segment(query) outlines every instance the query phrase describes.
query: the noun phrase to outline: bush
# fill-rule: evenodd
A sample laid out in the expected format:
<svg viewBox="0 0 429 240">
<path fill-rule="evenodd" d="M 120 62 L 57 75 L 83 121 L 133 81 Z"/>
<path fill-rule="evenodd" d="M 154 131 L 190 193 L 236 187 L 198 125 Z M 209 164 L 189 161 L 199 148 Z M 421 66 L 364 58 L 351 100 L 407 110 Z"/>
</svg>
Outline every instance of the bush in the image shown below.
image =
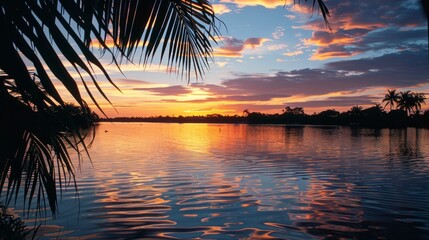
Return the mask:
<svg viewBox="0 0 429 240">
<path fill-rule="evenodd" d="M 19 217 L 17 218 L 7 210 L 6 206 L 4 206 L 1 202 L 0 205 L 0 240 L 12 240 L 24 239 L 29 235 L 31 231 L 26 229 L 26 225 L 25 224 Z"/>
</svg>

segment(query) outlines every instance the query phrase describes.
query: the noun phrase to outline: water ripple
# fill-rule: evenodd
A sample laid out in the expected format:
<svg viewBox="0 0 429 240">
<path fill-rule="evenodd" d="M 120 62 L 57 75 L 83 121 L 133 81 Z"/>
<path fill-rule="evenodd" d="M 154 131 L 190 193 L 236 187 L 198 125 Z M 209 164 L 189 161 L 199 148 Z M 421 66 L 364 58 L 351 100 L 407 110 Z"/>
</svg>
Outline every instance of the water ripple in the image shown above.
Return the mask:
<svg viewBox="0 0 429 240">
<path fill-rule="evenodd" d="M 71 186 L 65 190 L 61 199 L 59 216 L 55 219 L 47 218 L 38 237 L 45 239 L 58 238 L 105 239 L 348 239 L 406 238 L 411 239 L 429 239 L 429 130 L 358 130 L 339 127 L 301 127 L 199 124 L 118 124 L 112 125 L 104 123 L 98 128 L 110 130 L 105 135 L 103 130 L 97 135 L 91 150 L 93 165 L 84 161 L 81 170 L 77 172 L 78 196 Z"/>
</svg>

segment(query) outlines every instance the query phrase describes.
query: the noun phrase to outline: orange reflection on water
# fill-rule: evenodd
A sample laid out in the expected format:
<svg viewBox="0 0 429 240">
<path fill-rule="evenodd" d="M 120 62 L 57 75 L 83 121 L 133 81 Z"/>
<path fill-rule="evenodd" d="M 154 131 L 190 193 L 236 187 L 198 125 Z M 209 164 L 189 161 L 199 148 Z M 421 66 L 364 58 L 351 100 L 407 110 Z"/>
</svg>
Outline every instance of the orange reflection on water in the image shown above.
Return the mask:
<svg viewBox="0 0 429 240">
<path fill-rule="evenodd" d="M 392 133 L 391 137 L 386 138 L 386 132 L 379 133 L 366 130 L 353 131 L 347 128 L 328 127 L 227 125 L 219 124 L 169 124 L 137 123 L 127 124 L 100 124 L 92 150 L 93 166 L 83 168 L 77 179 L 84 183 L 81 187 L 83 198 L 90 206 L 90 223 L 95 222 L 111 232 L 146 234 L 148 238 L 164 237 L 169 238 L 199 238 L 203 236 L 217 238 L 223 235 L 257 239 L 268 239 L 286 235 L 290 229 L 310 237 L 314 229 L 330 231 L 351 232 L 364 231 L 358 228 L 368 212 L 361 194 L 359 173 L 375 172 L 376 180 L 381 179 L 380 174 L 390 174 L 388 166 L 396 164 L 404 167 L 398 169 L 399 173 L 418 166 L 420 170 L 428 167 L 428 162 L 424 160 L 409 163 L 391 160 L 405 155 L 420 156 L 422 149 L 428 153 L 425 137 L 413 138 L 418 133 Z"/>
</svg>

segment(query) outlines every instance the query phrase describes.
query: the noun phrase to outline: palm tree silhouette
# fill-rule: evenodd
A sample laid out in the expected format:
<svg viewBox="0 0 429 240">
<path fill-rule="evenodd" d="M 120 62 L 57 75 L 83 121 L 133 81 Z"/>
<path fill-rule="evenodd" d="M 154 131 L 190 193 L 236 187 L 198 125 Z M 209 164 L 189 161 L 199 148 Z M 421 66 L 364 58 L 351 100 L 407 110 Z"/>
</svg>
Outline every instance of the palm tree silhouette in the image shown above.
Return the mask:
<svg viewBox="0 0 429 240">
<path fill-rule="evenodd" d="M 95 96 L 97 93 L 110 103 L 108 96 L 104 93 L 95 76 L 100 71 L 110 83 L 117 88 L 103 65 L 92 50 L 93 46 L 99 46 L 100 53 L 110 58 L 119 69 L 122 61 L 132 61 L 137 58 L 142 65 L 150 64 L 156 56 L 170 67 L 179 67 L 181 76 L 189 81 L 193 75 L 197 78 L 204 76 L 212 57 L 212 44 L 219 32 L 220 21 L 216 18 L 209 0 L 192 0 L 186 1 L 164 0 L 124 0 L 108 1 L 54 0 L 50 1 L 34 0 L 20 0 L 18 1 L 0 1 L 0 30 L 4 33 L 0 39 L 0 149 L 0 196 L 6 190 L 7 197 L 10 201 L 20 189 L 20 184 L 24 183 L 25 198 L 30 206 L 35 195 L 39 194 L 36 199 L 45 199 L 39 195 L 46 194 L 50 209 L 55 213 L 57 204 L 56 191 L 56 181 L 63 179 L 74 179 L 73 166 L 67 150 L 67 145 L 77 150 L 78 146 L 85 148 L 82 135 L 73 120 L 73 115 L 66 112 L 59 114 L 51 110 L 59 106 L 66 106 L 53 81 L 59 81 L 81 109 L 86 110 L 87 106 L 78 87 L 77 81 L 70 72 L 68 65 L 77 73 L 89 97 L 99 110 L 104 114 Z M 328 9 L 322 0 L 313 0 L 313 6 L 317 2 L 327 25 Z M 96 93 L 90 91 L 89 82 L 96 87 Z M 66 137 L 71 135 L 75 136 L 74 140 Z M 59 171 L 53 166 L 59 166 Z M 84 114 L 91 114 L 88 110 Z"/>
<path fill-rule="evenodd" d="M 119 67 L 121 61 L 132 61 L 139 45 L 144 45 L 140 58 L 142 64 L 149 64 L 157 54 L 161 60 L 166 59 L 169 67 L 179 66 L 181 77 L 191 79 L 191 74 L 199 77 L 203 76 L 212 55 L 211 42 L 218 33 L 218 21 L 208 0 L 174 1 L 161 0 L 143 1 L 126 0 L 110 1 L 72 1 L 68 0 L 46 1 L 21 0 L 19 1 L 0 1 L 0 29 L 4 33 L 0 40 L 0 132 L 0 196 L 5 188 L 8 201 L 20 190 L 21 182 L 25 184 L 25 196 L 29 205 L 35 194 L 46 194 L 50 208 L 55 214 L 57 203 L 55 183 L 60 179 L 74 179 L 73 166 L 67 151 L 67 144 L 76 149 L 84 139 L 73 119 L 74 114 L 69 111 L 53 111 L 57 106 L 67 107 L 53 82 L 59 80 L 82 110 L 86 110 L 87 106 L 73 77 L 67 67 L 69 64 L 78 73 L 86 91 L 92 101 L 103 112 L 88 85 L 90 81 L 102 97 L 110 103 L 108 98 L 99 85 L 95 75 L 97 71 L 101 72 L 108 81 L 116 87 L 105 68 L 91 49 L 97 43 L 100 47 L 101 53 L 111 58 L 113 63 Z M 76 136 L 74 141 L 65 136 Z M 55 165 L 63 169 L 56 171 Z M 84 111 L 89 117 L 91 111 Z M 81 143 L 80 148 L 87 147 Z"/>
<path fill-rule="evenodd" d="M 382 99 L 383 104 L 385 101 L 386 103 L 384 107 L 385 109 L 388 105 L 390 106 L 390 110 L 397 104 L 398 104 L 400 97 L 398 93 L 396 93 L 396 90 L 387 90 L 388 92 L 385 96 L 383 100 Z"/>
<path fill-rule="evenodd" d="M 414 94 L 410 91 L 409 90 L 407 91 L 400 92 L 400 97 L 397 105 L 400 110 L 404 110 L 408 113 L 406 114 L 411 114 L 416 105 L 416 99 L 414 98 Z"/>
<path fill-rule="evenodd" d="M 426 98 L 424 93 L 413 93 L 414 103 L 415 101 L 415 107 L 414 105 L 415 111 L 416 113 L 420 111 L 422 106 L 422 104 L 426 104 L 426 101 L 425 103 Z"/>
</svg>

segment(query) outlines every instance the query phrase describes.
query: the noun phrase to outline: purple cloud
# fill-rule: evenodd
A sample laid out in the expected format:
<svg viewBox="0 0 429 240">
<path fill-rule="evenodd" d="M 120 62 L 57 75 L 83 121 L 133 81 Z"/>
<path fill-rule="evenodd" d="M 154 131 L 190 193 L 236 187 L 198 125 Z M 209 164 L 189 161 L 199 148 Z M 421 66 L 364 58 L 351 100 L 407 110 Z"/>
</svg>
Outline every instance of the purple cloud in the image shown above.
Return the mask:
<svg viewBox="0 0 429 240">
<path fill-rule="evenodd" d="M 173 86 L 164 87 L 150 88 L 133 88 L 133 90 L 146 91 L 147 91 L 151 92 L 157 95 L 169 95 L 174 96 L 188 94 L 192 92 L 190 89 L 185 87 L 181 85 L 177 85 Z"/>
<path fill-rule="evenodd" d="M 330 9 L 332 14 L 331 23 L 333 28 L 333 32 L 326 31 L 323 21 L 317 20 L 310 21 L 302 28 L 314 30 L 312 37 L 304 40 L 304 44 L 318 46 L 318 48 L 311 58 L 314 60 L 322 60 L 334 57 L 347 57 L 369 51 L 400 49 L 413 49 L 418 42 L 425 38 L 427 23 L 420 5 L 417 1 L 401 0 L 395 1 L 394 3 L 382 0 L 375 0 L 370 3 L 363 1 L 348 2 L 348 1 L 333 0 L 329 2 Z"/>
</svg>

